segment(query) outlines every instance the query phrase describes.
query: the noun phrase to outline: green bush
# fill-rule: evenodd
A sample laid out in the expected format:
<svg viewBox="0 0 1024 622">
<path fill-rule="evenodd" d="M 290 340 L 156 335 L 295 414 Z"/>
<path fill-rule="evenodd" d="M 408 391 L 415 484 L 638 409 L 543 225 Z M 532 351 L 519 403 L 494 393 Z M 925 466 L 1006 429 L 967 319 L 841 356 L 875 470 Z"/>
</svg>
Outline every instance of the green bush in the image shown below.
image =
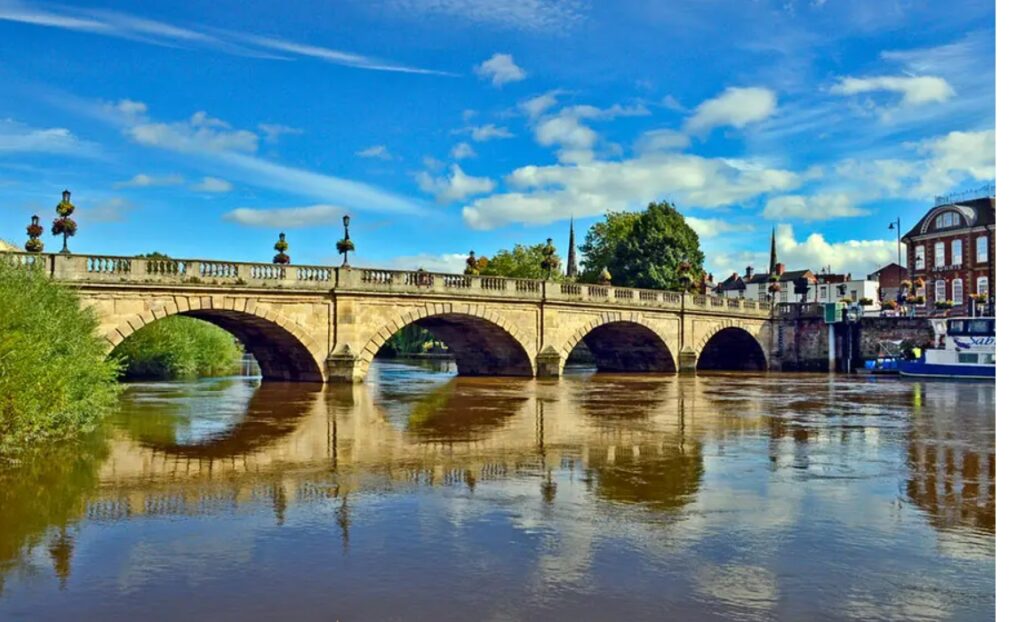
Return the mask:
<svg viewBox="0 0 1024 622">
<path fill-rule="evenodd" d="M 242 349 L 231 334 L 212 324 L 192 318 L 180 316 L 172 316 L 147 325 L 117 346 L 112 353 L 112 358 L 121 360 L 124 366 L 123 379 L 180 379 L 230 375 L 239 373 Z"/>
<path fill-rule="evenodd" d="M 14 265 L 4 257 L 0 257 L 0 455 L 12 454 L 43 441 L 72 437 L 94 426 L 116 401 L 117 391 L 118 364 L 105 358 L 105 342 L 98 336 L 97 321 L 90 310 L 82 309 L 75 292 L 52 281 L 41 270 Z"/>
</svg>

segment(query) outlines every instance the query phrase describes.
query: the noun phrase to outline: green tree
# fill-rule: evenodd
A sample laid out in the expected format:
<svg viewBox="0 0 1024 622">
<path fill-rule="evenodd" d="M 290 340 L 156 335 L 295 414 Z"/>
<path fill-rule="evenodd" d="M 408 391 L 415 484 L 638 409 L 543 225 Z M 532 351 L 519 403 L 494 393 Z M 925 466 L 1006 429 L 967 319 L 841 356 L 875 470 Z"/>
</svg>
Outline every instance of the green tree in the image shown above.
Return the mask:
<svg viewBox="0 0 1024 622">
<path fill-rule="evenodd" d="M 526 246 L 517 243 L 512 250 L 502 249 L 484 262 L 484 258 L 478 259 L 478 267 L 481 275 L 536 279 L 547 279 L 547 271 L 544 267 L 546 256 L 544 252 L 546 244 L 541 243 L 536 245 Z M 563 277 L 557 272 L 551 275 L 553 280 L 559 280 Z M 553 256 L 556 266 L 560 264 L 557 253 Z"/>
<path fill-rule="evenodd" d="M 115 348 L 111 357 L 124 360 L 124 377 L 130 379 L 177 379 L 231 375 L 239 373 L 242 348 L 230 333 L 214 325 L 197 319 L 180 316 L 172 316 L 145 326 Z"/>
<path fill-rule="evenodd" d="M 588 233 L 581 249 L 586 255 L 582 280 L 589 282 L 599 282 L 601 269 L 607 264 L 614 284 L 632 287 L 673 290 L 681 289 L 680 266 L 688 262 L 687 281 L 692 288 L 703 281 L 704 254 L 700 250 L 699 237 L 672 204 L 664 201 L 651 204 L 641 213 L 608 213 L 605 222 L 595 224 Z"/>
<path fill-rule="evenodd" d="M 98 336 L 98 322 L 90 310 L 82 309 L 77 294 L 71 289 L 54 282 L 41 270 L 17 265 L 0 258 L 0 402 L 0 455 L 19 452 L 27 447 L 50 440 L 71 437 L 94 426 L 115 402 L 118 389 L 116 383 L 118 365 L 105 357 L 106 343 Z"/>
</svg>

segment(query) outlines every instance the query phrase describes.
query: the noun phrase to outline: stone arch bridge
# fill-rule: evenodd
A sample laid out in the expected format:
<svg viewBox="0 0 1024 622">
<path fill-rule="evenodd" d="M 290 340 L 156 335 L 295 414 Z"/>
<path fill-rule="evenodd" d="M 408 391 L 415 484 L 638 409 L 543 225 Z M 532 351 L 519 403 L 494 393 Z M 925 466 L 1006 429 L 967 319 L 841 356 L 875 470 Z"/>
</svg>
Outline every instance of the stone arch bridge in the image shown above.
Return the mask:
<svg viewBox="0 0 1024 622">
<path fill-rule="evenodd" d="M 375 355 L 390 336 L 412 323 L 427 329 L 449 346 L 461 375 L 560 376 L 571 351 L 582 342 L 590 349 L 599 371 L 671 373 L 695 369 L 773 369 L 771 312 L 769 303 L 612 286 L 411 271 L 108 256 L 8 253 L 10 260 L 46 271 L 52 278 L 73 285 L 98 318 L 102 335 L 111 349 L 145 325 L 171 315 L 185 315 L 210 322 L 232 332 L 257 359 L 266 380 L 358 382 L 364 379 Z"/>
</svg>

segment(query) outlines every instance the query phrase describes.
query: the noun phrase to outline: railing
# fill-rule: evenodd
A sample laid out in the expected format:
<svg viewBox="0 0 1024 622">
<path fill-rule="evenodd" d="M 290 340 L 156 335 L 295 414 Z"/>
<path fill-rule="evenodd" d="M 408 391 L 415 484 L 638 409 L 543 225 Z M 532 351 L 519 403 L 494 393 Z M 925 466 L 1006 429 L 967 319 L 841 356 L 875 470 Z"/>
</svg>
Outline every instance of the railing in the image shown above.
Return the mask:
<svg viewBox="0 0 1024 622">
<path fill-rule="evenodd" d="M 762 316 L 768 315 L 772 310 L 771 303 L 703 295 L 685 295 L 680 292 L 617 287 L 608 285 L 471 275 L 435 273 L 424 271 L 348 268 L 185 259 L 2 252 L 3 259 L 19 266 L 44 269 L 54 278 L 65 281 L 107 283 L 130 283 L 144 285 L 186 285 L 269 288 L 280 289 L 382 292 L 397 294 L 542 300 L 556 303 L 684 310 Z"/>
</svg>

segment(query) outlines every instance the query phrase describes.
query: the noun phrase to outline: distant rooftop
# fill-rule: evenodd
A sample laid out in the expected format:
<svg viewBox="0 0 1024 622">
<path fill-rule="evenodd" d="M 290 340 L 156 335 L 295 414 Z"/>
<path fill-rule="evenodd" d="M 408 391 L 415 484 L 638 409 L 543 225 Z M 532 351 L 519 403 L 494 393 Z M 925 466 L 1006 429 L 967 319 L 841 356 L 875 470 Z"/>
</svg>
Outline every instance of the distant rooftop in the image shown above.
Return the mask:
<svg viewBox="0 0 1024 622">
<path fill-rule="evenodd" d="M 950 205 L 969 200 L 987 198 L 995 196 L 995 184 L 988 184 L 977 188 L 944 195 L 936 195 L 934 198 L 934 206 Z"/>
</svg>

